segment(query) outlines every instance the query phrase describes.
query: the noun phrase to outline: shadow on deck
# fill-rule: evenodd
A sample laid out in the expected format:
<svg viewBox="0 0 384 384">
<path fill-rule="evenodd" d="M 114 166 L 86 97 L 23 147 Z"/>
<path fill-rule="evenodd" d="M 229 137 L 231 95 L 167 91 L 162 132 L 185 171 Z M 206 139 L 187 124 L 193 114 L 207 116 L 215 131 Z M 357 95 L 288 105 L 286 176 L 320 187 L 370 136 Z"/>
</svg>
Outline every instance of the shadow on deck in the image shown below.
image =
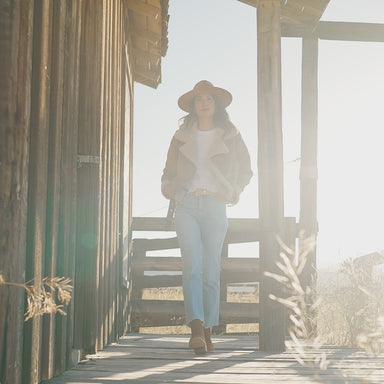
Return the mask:
<svg viewBox="0 0 384 384">
<path fill-rule="evenodd" d="M 365 384 L 384 383 L 384 356 L 373 358 L 358 350 L 328 346 L 313 352 L 314 355 L 327 354 L 328 368 L 321 371 L 308 365 L 300 365 L 296 360 L 294 354 L 288 352 L 280 353 L 269 353 L 258 350 L 258 336 L 230 335 L 214 337 L 217 352 L 203 356 L 195 356 L 193 352 L 187 348 L 188 336 L 182 335 L 165 335 L 129 334 L 97 354 L 87 356 L 87 360 L 60 376 L 43 383 L 48 384 L 76 384 L 83 383 L 96 384 L 125 383 L 143 383 L 147 384 L 170 383 L 251 384 L 287 383 L 291 384 L 304 383 L 308 384 L 317 383 L 335 384 L 344 383 Z"/>
</svg>

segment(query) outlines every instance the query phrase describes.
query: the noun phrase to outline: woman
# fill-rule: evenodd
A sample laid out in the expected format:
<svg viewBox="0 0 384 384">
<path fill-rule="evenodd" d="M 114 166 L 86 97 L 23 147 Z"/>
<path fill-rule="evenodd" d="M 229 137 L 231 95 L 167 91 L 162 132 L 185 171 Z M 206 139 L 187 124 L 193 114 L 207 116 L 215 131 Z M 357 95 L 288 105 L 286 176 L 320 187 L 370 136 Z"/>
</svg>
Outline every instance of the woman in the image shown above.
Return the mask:
<svg viewBox="0 0 384 384">
<path fill-rule="evenodd" d="M 214 86 L 209 82 L 204 80 L 197 83 L 193 89 L 180 97 L 178 101 L 179 107 L 189 114 L 182 119 L 182 125 L 172 138 L 162 179 L 162 193 L 167 198 L 176 202 L 175 217 L 175 225 L 182 256 L 183 286 L 186 322 L 191 328 L 192 335 L 188 345 L 198 354 L 203 354 L 215 350 L 211 338 L 211 327 L 219 324 L 220 280 L 220 264 L 222 248 L 227 229 L 226 204 L 236 204 L 243 189 L 249 182 L 252 175 L 249 153 L 240 134 L 231 122 L 225 109 L 232 102 L 232 95 L 226 90 Z"/>
</svg>

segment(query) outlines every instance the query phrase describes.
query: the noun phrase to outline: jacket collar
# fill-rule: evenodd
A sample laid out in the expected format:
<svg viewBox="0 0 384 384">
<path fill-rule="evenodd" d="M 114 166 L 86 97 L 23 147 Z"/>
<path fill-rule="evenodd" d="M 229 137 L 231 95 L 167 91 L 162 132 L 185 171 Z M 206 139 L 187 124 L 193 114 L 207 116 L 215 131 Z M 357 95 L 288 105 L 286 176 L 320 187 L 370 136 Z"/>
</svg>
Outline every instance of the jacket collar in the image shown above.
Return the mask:
<svg viewBox="0 0 384 384">
<path fill-rule="evenodd" d="M 196 132 L 198 128 L 196 122 L 189 127 L 184 124 L 177 130 L 175 134 L 175 138 L 180 141 L 185 143 L 191 140 L 196 136 Z M 235 127 L 234 127 L 227 132 L 222 128 L 218 127 L 217 129 L 219 130 L 221 139 L 223 140 L 227 140 L 232 138 L 238 134 L 239 133 Z"/>
<path fill-rule="evenodd" d="M 182 154 L 197 166 L 198 156 L 198 152 L 196 136 L 197 127 L 197 123 L 195 123 L 190 127 L 186 127 L 184 124 L 175 134 L 175 138 L 183 143 L 179 149 Z M 235 128 L 227 133 L 222 128 L 218 128 L 219 134 L 216 139 L 213 143 L 210 149 L 208 154 L 208 158 L 211 158 L 216 155 L 230 152 L 225 142 L 225 141 L 232 137 L 236 136 L 238 132 Z"/>
</svg>

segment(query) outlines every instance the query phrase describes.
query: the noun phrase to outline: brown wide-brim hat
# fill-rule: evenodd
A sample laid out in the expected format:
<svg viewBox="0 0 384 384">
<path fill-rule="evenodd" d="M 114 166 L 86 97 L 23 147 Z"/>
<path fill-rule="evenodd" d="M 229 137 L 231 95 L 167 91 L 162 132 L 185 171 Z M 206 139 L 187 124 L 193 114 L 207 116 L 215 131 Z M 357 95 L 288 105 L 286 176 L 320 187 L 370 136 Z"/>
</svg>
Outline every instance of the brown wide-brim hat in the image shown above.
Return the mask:
<svg viewBox="0 0 384 384">
<path fill-rule="evenodd" d="M 192 101 L 197 95 L 202 94 L 209 94 L 217 96 L 225 109 L 232 101 L 232 97 L 231 93 L 224 89 L 213 86 L 213 84 L 206 80 L 202 80 L 197 83 L 192 90 L 188 92 L 181 96 L 178 100 L 178 104 L 181 109 L 189 113 L 191 112 L 191 105 Z"/>
</svg>

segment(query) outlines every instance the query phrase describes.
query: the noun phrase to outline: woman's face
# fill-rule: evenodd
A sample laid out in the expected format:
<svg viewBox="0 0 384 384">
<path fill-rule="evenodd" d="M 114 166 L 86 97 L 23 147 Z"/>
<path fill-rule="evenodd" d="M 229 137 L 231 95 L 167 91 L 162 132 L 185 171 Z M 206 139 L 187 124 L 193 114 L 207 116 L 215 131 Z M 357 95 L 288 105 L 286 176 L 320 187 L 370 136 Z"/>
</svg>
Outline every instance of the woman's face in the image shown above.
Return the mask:
<svg viewBox="0 0 384 384">
<path fill-rule="evenodd" d="M 210 94 L 200 94 L 195 97 L 194 101 L 194 105 L 195 111 L 198 117 L 201 118 L 213 118 L 213 117 L 215 113 L 215 101 L 212 95 Z"/>
</svg>

